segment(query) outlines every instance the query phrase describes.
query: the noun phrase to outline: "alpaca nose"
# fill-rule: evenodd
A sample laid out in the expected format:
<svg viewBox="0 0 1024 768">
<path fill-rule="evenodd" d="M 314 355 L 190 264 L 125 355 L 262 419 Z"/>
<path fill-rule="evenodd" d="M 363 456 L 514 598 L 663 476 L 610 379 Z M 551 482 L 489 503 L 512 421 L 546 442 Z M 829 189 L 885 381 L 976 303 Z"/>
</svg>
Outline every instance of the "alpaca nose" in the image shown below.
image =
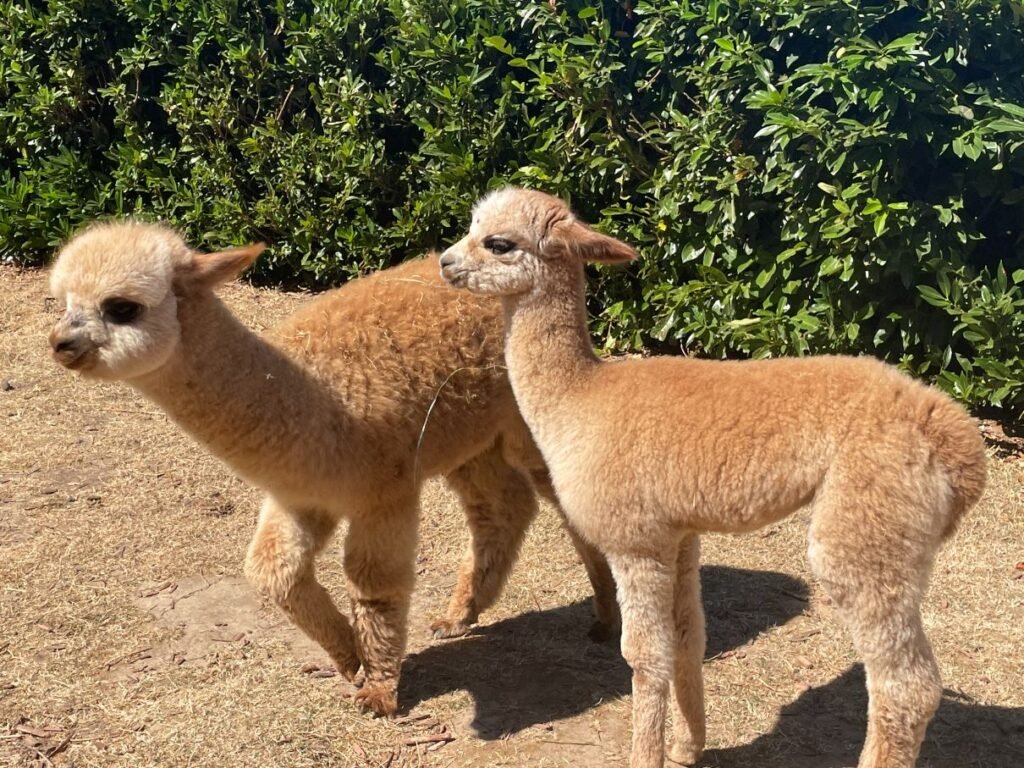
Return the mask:
<svg viewBox="0 0 1024 768">
<path fill-rule="evenodd" d="M 49 341 L 54 359 L 63 366 L 74 368 L 86 362 L 91 346 L 90 339 L 79 333 L 63 333 L 58 329 L 54 329 L 49 336 Z"/>
<path fill-rule="evenodd" d="M 61 338 L 51 339 L 51 345 L 55 354 L 63 356 L 71 356 L 79 351 L 81 344 L 78 339 L 69 337 L 63 337 Z"/>
<path fill-rule="evenodd" d="M 439 262 L 441 267 L 444 268 L 454 265 L 456 262 L 456 257 L 449 249 L 443 252 L 440 258 Z"/>
</svg>

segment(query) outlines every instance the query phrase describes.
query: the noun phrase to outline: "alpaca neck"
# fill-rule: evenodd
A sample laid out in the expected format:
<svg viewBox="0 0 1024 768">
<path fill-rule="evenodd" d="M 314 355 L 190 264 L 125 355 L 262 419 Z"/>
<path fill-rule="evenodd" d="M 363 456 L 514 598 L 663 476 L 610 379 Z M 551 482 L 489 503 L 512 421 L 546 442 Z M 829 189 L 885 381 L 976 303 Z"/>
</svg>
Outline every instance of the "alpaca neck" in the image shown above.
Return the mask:
<svg viewBox="0 0 1024 768">
<path fill-rule="evenodd" d="M 584 273 L 581 264 L 555 264 L 550 269 L 567 270 L 566 274 L 552 275 L 544 292 L 536 289 L 527 294 L 505 298 L 506 332 L 505 351 L 511 383 L 523 414 L 531 422 L 531 414 L 556 404 L 555 400 L 569 394 L 585 382 L 592 371 L 599 363 L 593 351 L 586 322 Z"/>
<path fill-rule="evenodd" d="M 167 412 L 174 421 L 239 474 L 268 491 L 293 492 L 291 485 L 314 467 L 330 459 L 335 447 L 302 438 L 311 435 L 338 434 L 339 430 L 324 430 L 324 423 L 339 416 L 324 387 L 296 362 L 243 326 L 212 292 L 179 298 L 180 343 L 177 351 L 162 367 L 129 383 Z"/>
</svg>

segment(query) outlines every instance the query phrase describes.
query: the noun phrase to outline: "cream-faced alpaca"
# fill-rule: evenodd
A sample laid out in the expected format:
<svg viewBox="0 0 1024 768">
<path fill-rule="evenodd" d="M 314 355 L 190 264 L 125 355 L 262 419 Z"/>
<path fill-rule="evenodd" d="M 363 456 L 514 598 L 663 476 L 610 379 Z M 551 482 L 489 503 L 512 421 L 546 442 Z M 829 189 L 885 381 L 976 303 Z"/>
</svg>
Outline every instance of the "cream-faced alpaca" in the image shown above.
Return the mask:
<svg viewBox="0 0 1024 768">
<path fill-rule="evenodd" d="M 299 628 L 324 648 L 342 673 L 351 678 L 362 664 L 365 680 L 356 702 L 378 714 L 393 714 L 413 580 L 420 482 L 442 473 L 462 500 L 473 536 L 446 617 L 432 625 L 438 638 L 462 634 L 499 595 L 537 505 L 527 475 L 553 499 L 543 462 L 516 407 L 502 362 L 501 303 L 452 291 L 439 277 L 436 258 L 415 261 L 351 283 L 310 301 L 264 339 L 245 328 L 212 292 L 218 283 L 235 278 L 264 249 L 259 245 L 206 255 L 191 250 L 175 232 L 156 225 L 118 223 L 96 225 L 68 242 L 52 270 L 51 288 L 68 308 L 51 333 L 52 353 L 60 363 L 89 377 L 124 381 L 165 410 L 180 426 L 247 480 L 267 493 L 245 565 L 252 584 L 270 595 Z M 355 631 L 314 577 L 314 560 L 343 518 L 349 521 L 344 558 Z M 595 588 L 599 632 L 618 624 L 614 585 L 603 558 L 573 536 Z"/>
<path fill-rule="evenodd" d="M 920 605 L 936 550 L 982 493 L 986 476 L 984 446 L 973 421 L 950 399 L 872 358 L 830 357 L 734 362 L 661 357 L 606 363 L 594 357 L 585 322 L 583 262 L 623 262 L 637 255 L 627 245 L 589 229 L 559 200 L 538 192 L 505 188 L 477 203 L 468 235 L 441 256 L 443 276 L 474 293 L 502 296 L 506 317 L 506 362 L 519 407 L 546 461 L 558 497 L 571 525 L 607 556 L 617 582 L 623 622 L 622 651 L 633 672 L 633 768 L 661 767 L 663 763 L 666 699 L 671 681 L 678 710 L 671 759 L 693 764 L 706 743 L 701 666 L 705 642 L 698 572 L 699 535 L 704 532 L 745 532 L 770 524 L 803 507 L 812 510 L 809 562 L 849 628 L 866 667 L 869 702 L 867 739 L 859 762 L 860 768 L 907 768 L 914 765 L 926 727 L 941 699 L 939 672 L 921 625 Z"/>
</svg>

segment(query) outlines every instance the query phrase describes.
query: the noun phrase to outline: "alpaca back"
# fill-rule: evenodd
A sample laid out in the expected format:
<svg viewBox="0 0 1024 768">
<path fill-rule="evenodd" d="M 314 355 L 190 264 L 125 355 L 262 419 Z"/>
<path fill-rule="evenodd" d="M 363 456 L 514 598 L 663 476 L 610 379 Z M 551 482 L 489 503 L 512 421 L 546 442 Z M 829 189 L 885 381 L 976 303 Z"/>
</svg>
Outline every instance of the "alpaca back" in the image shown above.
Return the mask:
<svg viewBox="0 0 1024 768">
<path fill-rule="evenodd" d="M 320 296 L 298 310 L 270 333 L 270 340 L 326 382 L 353 423 L 368 425 L 364 435 L 374 440 L 374 451 L 401 463 L 415 454 L 418 471 L 425 476 L 450 471 L 491 443 L 498 432 L 520 421 L 503 362 L 503 323 L 499 301 L 453 290 L 440 279 L 436 257 L 430 256 L 361 278 Z M 358 433 L 349 438 L 349 450 L 357 449 Z"/>
<path fill-rule="evenodd" d="M 565 504 L 606 511 L 590 513 L 597 528 L 612 524 L 617 509 L 640 507 L 656 518 L 679 516 L 701 530 L 748 531 L 777 520 L 810 502 L 830 476 L 858 474 L 867 482 L 893 474 L 908 487 L 916 483 L 911 467 L 940 469 L 951 494 L 950 519 L 941 526 L 949 532 L 963 511 L 976 501 L 986 480 L 983 443 L 970 417 L 948 397 L 871 358 L 819 357 L 735 362 L 657 358 L 602 364 L 593 369 L 590 379 L 534 413 L 524 409 Z"/>
</svg>

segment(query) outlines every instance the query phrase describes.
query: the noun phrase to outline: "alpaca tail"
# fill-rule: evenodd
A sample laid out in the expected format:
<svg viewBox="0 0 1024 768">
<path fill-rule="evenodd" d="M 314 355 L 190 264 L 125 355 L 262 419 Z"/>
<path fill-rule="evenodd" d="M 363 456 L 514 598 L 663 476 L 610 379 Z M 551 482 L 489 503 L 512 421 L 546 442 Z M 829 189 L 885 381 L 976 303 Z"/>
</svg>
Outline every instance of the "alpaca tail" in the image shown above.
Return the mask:
<svg viewBox="0 0 1024 768">
<path fill-rule="evenodd" d="M 943 540 L 948 539 L 956 530 L 966 511 L 975 505 L 981 497 L 986 485 L 987 475 L 985 445 L 976 422 L 959 406 L 943 395 L 935 392 L 937 401 L 932 405 L 931 414 L 925 425 L 925 432 L 934 447 L 938 461 L 947 474 L 951 494 L 949 516 L 942 534 Z"/>
</svg>

